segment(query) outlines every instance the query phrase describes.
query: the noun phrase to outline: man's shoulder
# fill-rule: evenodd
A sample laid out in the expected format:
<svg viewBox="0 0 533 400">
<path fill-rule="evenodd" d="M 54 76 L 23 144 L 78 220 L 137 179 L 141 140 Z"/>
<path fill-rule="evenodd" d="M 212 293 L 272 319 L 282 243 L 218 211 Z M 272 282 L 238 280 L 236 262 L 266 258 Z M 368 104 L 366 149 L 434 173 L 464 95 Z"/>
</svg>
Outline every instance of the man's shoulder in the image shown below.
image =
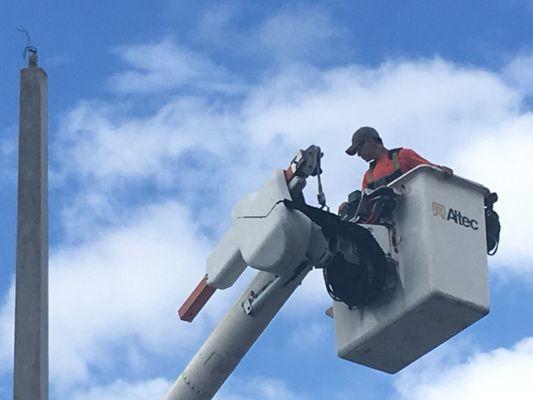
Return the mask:
<svg viewBox="0 0 533 400">
<path fill-rule="evenodd" d="M 410 168 L 413 168 L 418 165 L 422 164 L 426 164 L 433 165 L 432 163 L 418 153 L 413 150 L 409 148 L 402 148 L 399 153 L 399 161 L 410 165 Z"/>
<path fill-rule="evenodd" d="M 399 156 L 410 157 L 414 156 L 418 156 L 418 153 L 413 150 L 414 149 L 406 148 L 399 148 L 397 149 Z"/>
</svg>

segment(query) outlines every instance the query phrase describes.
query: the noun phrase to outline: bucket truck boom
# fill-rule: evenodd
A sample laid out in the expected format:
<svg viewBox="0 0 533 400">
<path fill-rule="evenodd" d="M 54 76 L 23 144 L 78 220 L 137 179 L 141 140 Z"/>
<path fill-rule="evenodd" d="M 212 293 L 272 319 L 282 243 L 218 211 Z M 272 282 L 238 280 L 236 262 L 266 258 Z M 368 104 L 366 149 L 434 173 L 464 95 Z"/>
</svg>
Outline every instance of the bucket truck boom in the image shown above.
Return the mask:
<svg viewBox="0 0 533 400">
<path fill-rule="evenodd" d="M 324 227 L 319 226 L 311 217 L 313 213 L 320 212 L 336 218 L 333 214 L 306 206 L 302 192 L 309 176 L 319 175 L 321 151 L 317 146 L 310 146 L 306 151 L 300 150 L 286 171 L 277 170 L 258 192 L 245 196 L 232 211 L 232 225 L 207 260 L 207 274 L 178 312 L 183 320 L 191 321 L 215 290 L 230 287 L 248 266 L 260 271 L 241 297 L 234 305 L 175 382 L 166 398 L 168 400 L 188 400 L 211 399 L 255 341 L 313 266 L 320 267 L 339 260 L 339 254 L 345 254 L 347 259 L 356 257 L 355 252 L 360 241 L 371 244 L 381 257 L 377 263 L 383 269 L 385 260 L 378 244 L 367 230 L 354 224 L 346 222 L 355 233 L 340 240 L 334 228 L 328 235 L 324 235 Z M 383 281 L 383 273 L 373 274 L 371 280 Z M 325 204 L 324 193 L 318 193 L 319 202 Z"/>
<path fill-rule="evenodd" d="M 248 265 L 261 270 L 175 382 L 167 396 L 166 400 L 190 400 L 211 399 L 282 306 L 298 286 L 312 267 L 327 251 L 327 243 L 318 226 L 301 212 L 289 209 L 284 205 L 285 200 L 301 199 L 307 177 L 320 173 L 319 160 L 322 155 L 319 147 L 310 146 L 306 151 L 299 151 L 285 172 L 278 170 L 259 192 L 245 197 L 232 212 L 232 226 L 207 260 L 207 274 L 179 311 L 181 320 L 191 321 L 215 291 L 232 285 Z"/>
<path fill-rule="evenodd" d="M 322 268 L 327 289 L 332 298 L 338 356 L 386 372 L 395 373 L 486 315 L 489 310 L 486 254 L 499 237 L 499 222 L 492 206 L 496 198 L 487 188 L 457 176 L 447 177 L 437 167 L 419 166 L 384 187 L 363 195 L 353 217 L 340 217 L 324 210 L 325 198 L 319 181 L 319 209 L 306 205 L 302 191 L 309 176 L 320 176 L 321 149 L 311 145 L 306 151 L 300 150 L 286 170 L 276 170 L 268 181 L 256 192 L 245 196 L 232 210 L 232 225 L 208 258 L 205 276 L 179 310 L 180 319 L 191 322 L 216 290 L 231 287 L 247 267 L 260 271 L 176 380 L 165 400 L 211 400 L 255 341 L 312 268 Z M 360 219 L 366 209 L 367 217 Z"/>
</svg>

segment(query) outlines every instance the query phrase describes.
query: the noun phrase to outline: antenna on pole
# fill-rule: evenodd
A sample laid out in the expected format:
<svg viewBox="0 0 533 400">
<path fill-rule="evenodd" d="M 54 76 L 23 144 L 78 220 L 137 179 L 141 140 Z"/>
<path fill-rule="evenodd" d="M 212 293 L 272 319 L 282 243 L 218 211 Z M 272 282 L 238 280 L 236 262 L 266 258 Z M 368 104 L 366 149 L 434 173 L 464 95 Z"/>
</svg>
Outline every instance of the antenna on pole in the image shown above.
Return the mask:
<svg viewBox="0 0 533 400">
<path fill-rule="evenodd" d="M 25 47 L 23 51 L 23 58 L 27 58 L 26 57 L 28 53 L 30 54 L 29 59 L 29 67 L 36 67 L 37 65 L 38 57 L 37 53 L 37 49 L 36 47 L 32 45 L 30 36 L 28 32 L 25 28 L 21 27 L 16 30 L 25 34 L 27 40 L 27 44 Z"/>
</svg>

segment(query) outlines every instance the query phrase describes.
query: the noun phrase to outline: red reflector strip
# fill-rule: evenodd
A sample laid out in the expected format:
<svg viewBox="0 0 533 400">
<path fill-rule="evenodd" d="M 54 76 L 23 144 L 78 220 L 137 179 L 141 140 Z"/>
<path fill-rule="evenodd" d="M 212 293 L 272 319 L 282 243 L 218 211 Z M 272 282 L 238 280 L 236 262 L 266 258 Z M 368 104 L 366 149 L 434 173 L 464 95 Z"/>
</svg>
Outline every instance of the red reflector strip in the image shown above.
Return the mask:
<svg viewBox="0 0 533 400">
<path fill-rule="evenodd" d="M 288 183 L 294 178 L 295 174 L 292 167 L 290 165 L 285 171 L 284 169 L 284 174 L 286 182 Z"/>
<path fill-rule="evenodd" d="M 178 311 L 180 319 L 191 323 L 216 290 L 216 288 L 208 285 L 207 282 L 207 275 L 200 282 L 191 294 L 179 309 Z M 284 172 L 286 182 L 288 183 L 296 176 L 291 164 Z"/>
<path fill-rule="evenodd" d="M 207 282 L 207 276 L 205 276 L 200 282 L 191 294 L 179 309 L 178 312 L 181 320 L 189 322 L 193 320 L 216 290 L 216 288 L 208 285 Z"/>
</svg>

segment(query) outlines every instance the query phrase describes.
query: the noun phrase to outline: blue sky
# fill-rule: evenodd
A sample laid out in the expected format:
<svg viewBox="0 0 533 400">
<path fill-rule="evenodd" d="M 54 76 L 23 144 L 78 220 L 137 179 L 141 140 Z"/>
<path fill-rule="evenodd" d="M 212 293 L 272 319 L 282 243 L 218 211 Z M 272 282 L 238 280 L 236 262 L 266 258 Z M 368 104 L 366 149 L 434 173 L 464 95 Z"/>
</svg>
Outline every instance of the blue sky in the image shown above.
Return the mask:
<svg viewBox="0 0 533 400">
<path fill-rule="evenodd" d="M 366 165 L 343 154 L 352 131 L 363 124 L 377 127 L 389 147 L 410 146 L 434 162 L 451 166 L 458 174 L 484 184 L 501 195 L 498 207 L 503 223 L 501 251 L 489 261 L 492 311 L 487 317 L 397 375 L 391 376 L 336 359 L 333 325 L 323 312 L 330 304 L 319 273 L 311 274 L 236 370 L 217 399 L 416 399 L 528 398 L 533 388 L 533 319 L 529 304 L 533 299 L 533 251 L 530 247 L 533 219 L 526 203 L 532 195 L 529 158 L 533 147 L 533 49 L 529 40 L 533 33 L 533 2 L 526 0 L 486 2 L 386 1 L 270 2 L 266 4 L 243 2 L 114 1 L 105 3 L 18 1 L 0 5 L 0 94 L 0 372 L 0 398 L 11 398 L 13 290 L 16 216 L 16 160 L 19 69 L 27 65 L 21 54 L 26 40 L 17 27 L 28 29 L 49 79 L 50 202 L 50 369 L 52 399 L 105 400 L 160 398 L 240 292 L 251 275 L 244 276 L 235 288 L 219 293 L 192 325 L 179 322 L 175 310 L 204 273 L 205 259 L 229 224 L 229 210 L 242 195 L 257 188 L 275 168 L 285 167 L 297 149 L 316 143 L 324 149 L 324 186 L 331 205 L 336 206 L 359 184 Z"/>
</svg>

